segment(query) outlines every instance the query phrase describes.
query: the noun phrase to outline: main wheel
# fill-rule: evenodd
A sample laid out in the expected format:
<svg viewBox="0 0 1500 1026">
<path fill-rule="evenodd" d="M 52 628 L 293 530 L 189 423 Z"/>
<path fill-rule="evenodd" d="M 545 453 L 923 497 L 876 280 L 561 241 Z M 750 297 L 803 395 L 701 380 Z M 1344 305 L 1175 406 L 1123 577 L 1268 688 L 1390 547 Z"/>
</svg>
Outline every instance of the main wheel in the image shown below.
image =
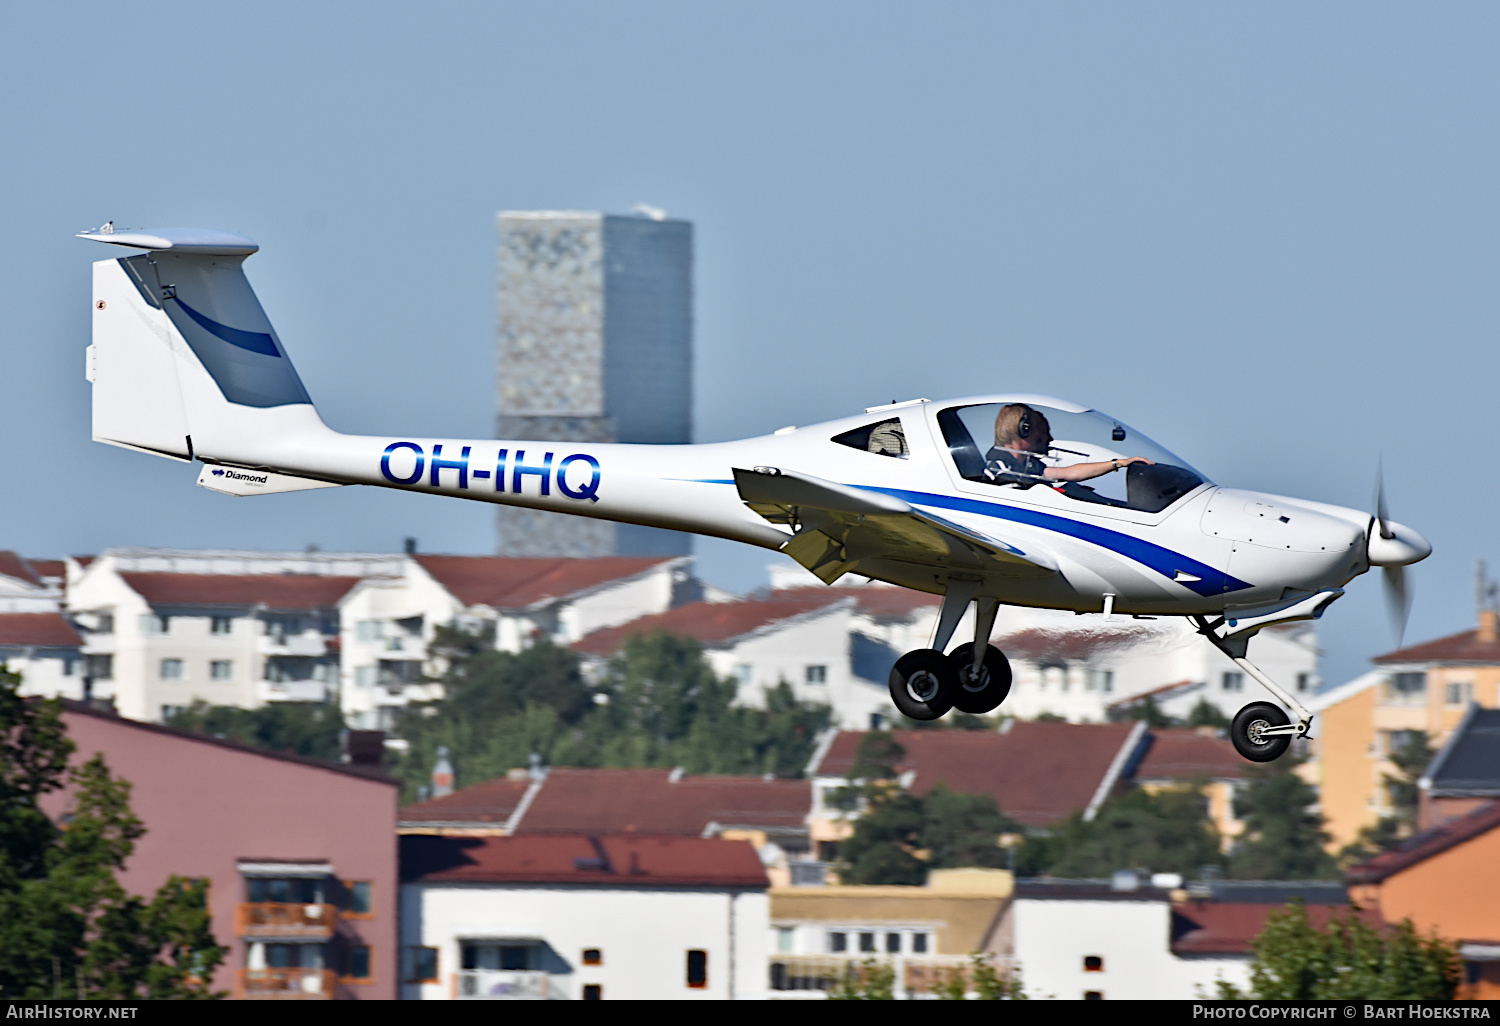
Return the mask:
<svg viewBox="0 0 1500 1026">
<path fill-rule="evenodd" d="M 1286 712 L 1276 705 L 1265 702 L 1257 702 L 1244 707 L 1235 716 L 1230 727 L 1230 736 L 1236 750 L 1246 759 L 1258 763 L 1270 762 L 1281 756 L 1290 745 L 1292 738 L 1289 734 L 1265 735 L 1264 731 L 1270 727 L 1288 725 L 1290 721 Z"/>
<path fill-rule="evenodd" d="M 907 653 L 898 659 L 889 675 L 889 688 L 892 699 L 898 710 L 907 717 L 918 720 L 936 720 L 951 709 L 957 681 L 952 664 L 942 653 L 932 649 L 919 649 Z"/>
<path fill-rule="evenodd" d="M 1006 656 L 993 645 L 987 645 L 983 661 L 977 676 L 973 670 L 973 643 L 965 643 L 949 654 L 948 658 L 954 669 L 957 679 L 953 697 L 953 707 L 962 712 L 977 715 L 989 713 L 1000 705 L 1008 695 L 1013 679 L 1012 669 Z"/>
</svg>

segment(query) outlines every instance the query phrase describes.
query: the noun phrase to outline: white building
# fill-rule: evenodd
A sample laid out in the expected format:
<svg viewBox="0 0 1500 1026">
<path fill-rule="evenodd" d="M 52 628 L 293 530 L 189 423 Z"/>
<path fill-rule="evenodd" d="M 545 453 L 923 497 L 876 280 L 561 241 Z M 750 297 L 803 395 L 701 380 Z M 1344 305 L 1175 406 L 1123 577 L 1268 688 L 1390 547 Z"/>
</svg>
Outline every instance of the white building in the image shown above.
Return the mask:
<svg viewBox="0 0 1500 1026">
<path fill-rule="evenodd" d="M 825 588 L 774 591 L 765 597 L 725 602 L 697 602 L 588 635 L 572 647 L 596 666 L 616 654 L 633 635 L 664 631 L 698 639 L 714 672 L 738 683 L 737 701 L 751 707 L 763 706 L 766 693 L 785 681 L 799 700 L 831 706 L 836 724 L 853 729 L 878 728 L 892 717 L 887 681 L 890 667 L 902 651 L 926 646 L 938 598 L 905 589 L 872 586 L 847 589 Z"/>
<path fill-rule="evenodd" d="M 85 648 L 97 698 L 111 693 L 120 714 L 134 720 L 161 720 L 199 700 L 215 705 L 255 708 L 273 701 L 328 701 L 338 685 L 338 601 L 364 578 L 398 572 L 403 557 L 379 555 L 116 549 L 88 562 L 70 561 L 68 604 L 71 615 L 87 630 Z"/>
<path fill-rule="evenodd" d="M 591 632 L 665 610 L 699 591 L 687 557 L 522 558 L 432 555 L 412 555 L 403 559 L 396 576 L 371 578 L 357 584 L 340 603 L 342 664 L 341 701 L 346 722 L 363 729 L 388 728 L 406 703 L 441 698 L 440 686 L 422 682 L 443 672 L 428 654 L 438 626 L 455 625 L 471 631 L 493 631 L 495 648 L 516 653 L 542 636 L 564 646 Z"/>
<path fill-rule="evenodd" d="M 619 834 L 456 837 L 409 835 L 401 838 L 402 998 L 423 1000 L 521 998 L 636 1000 L 746 999 L 764 997 L 768 986 L 769 882 L 753 847 L 745 841 Z"/>
<path fill-rule="evenodd" d="M 25 559 L 10 551 L 0 551 L 0 665 L 22 675 L 21 695 L 37 695 L 82 700 L 90 696 L 82 653 L 82 637 L 63 612 L 63 562 Z"/>
<path fill-rule="evenodd" d="M 1216 995 L 1215 984 L 1221 979 L 1245 990 L 1249 982 L 1248 937 L 1226 938 L 1227 944 L 1207 944 L 1232 950 L 1192 954 L 1191 927 L 1174 908 L 1174 888 L 1180 888 L 1182 879 L 1164 873 L 1152 881 L 1163 886 L 1141 886 L 1133 874 L 1121 873 L 1113 881 L 1018 881 L 1012 901 L 1002 917 L 994 947 L 998 954 L 1019 967 L 1028 997 L 1063 999 L 1152 999 L 1185 1000 Z M 1264 913 L 1277 906 L 1265 905 L 1256 923 L 1263 926 Z M 1176 891 L 1180 905 L 1188 900 L 1186 892 Z"/>
</svg>

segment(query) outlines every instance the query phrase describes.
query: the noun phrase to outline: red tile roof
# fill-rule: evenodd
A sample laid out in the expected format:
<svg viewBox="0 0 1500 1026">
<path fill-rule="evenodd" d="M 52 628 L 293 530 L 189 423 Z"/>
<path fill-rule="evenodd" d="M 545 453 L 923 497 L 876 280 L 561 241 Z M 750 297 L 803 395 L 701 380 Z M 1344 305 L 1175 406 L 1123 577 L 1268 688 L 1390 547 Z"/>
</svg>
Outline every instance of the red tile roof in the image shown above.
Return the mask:
<svg viewBox="0 0 1500 1026">
<path fill-rule="evenodd" d="M 1402 663 L 1468 663 L 1486 665 L 1500 665 L 1500 640 L 1492 641 L 1480 640 L 1478 630 L 1470 630 L 1446 637 L 1404 648 L 1375 657 L 1372 661 L 1377 664 Z"/>
<path fill-rule="evenodd" d="M 141 573 L 128 572 L 120 575 L 127 585 L 153 605 L 251 606 L 263 605 L 271 609 L 304 610 L 333 608 L 348 591 L 360 582 L 361 578 L 289 574 L 217 575 L 203 574 Z"/>
<path fill-rule="evenodd" d="M 633 577 L 669 561 L 669 557 L 526 558 L 468 556 L 418 555 L 413 558 L 435 579 L 467 606 L 480 605 L 498 609 L 520 609 L 551 599 L 567 597 L 611 582 Z"/>
<path fill-rule="evenodd" d="M 1202 733 L 1192 729 L 1156 729 L 1149 735 L 1147 751 L 1132 775 L 1138 780 L 1161 780 L 1186 782 L 1198 778 L 1221 779 L 1238 779 L 1244 776 L 1247 764 L 1235 751 L 1231 742 L 1214 732 Z"/>
<path fill-rule="evenodd" d="M 1287 907 L 1279 904 L 1203 901 L 1192 901 L 1173 905 L 1171 950 L 1177 955 L 1249 954 L 1253 940 L 1264 928 L 1269 914 Z M 1321 931 L 1335 915 L 1341 916 L 1349 911 L 1350 905 L 1309 904 L 1305 906 L 1309 924 Z M 1376 910 L 1360 910 L 1359 917 L 1372 927 L 1380 927 L 1382 922 Z"/>
<path fill-rule="evenodd" d="M 661 613 L 639 618 L 623 625 L 594 632 L 574 643 L 572 649 L 588 654 L 606 656 L 619 652 L 630 637 L 662 631 L 695 638 L 704 643 L 726 642 L 777 622 L 787 620 L 829 607 L 844 600 L 837 594 L 809 589 L 796 589 L 793 593 L 778 592 L 767 598 L 725 603 L 695 602 Z"/>
<path fill-rule="evenodd" d="M 69 647 L 82 645 L 83 639 L 62 613 L 0 613 L 0 645 L 47 646 Z"/>
<path fill-rule="evenodd" d="M 1346 876 L 1352 881 L 1360 883 L 1374 883 L 1382 881 L 1418 863 L 1500 827 L 1500 800 L 1493 800 L 1469 813 L 1414 836 L 1393 850 L 1385 852 L 1347 871 Z"/>
<path fill-rule="evenodd" d="M 893 731 L 892 736 L 906 751 L 899 769 L 917 774 L 909 790 L 920 796 L 942 783 L 955 792 L 992 795 L 1000 809 L 1026 826 L 1046 826 L 1086 809 L 1133 730 L 1134 723 L 1082 724 L 1013 721 L 1009 732 L 949 730 Z M 856 750 L 864 732 L 840 732 L 814 773 L 821 776 L 845 776 L 852 766 Z"/>
<path fill-rule="evenodd" d="M 531 783 L 530 778 L 516 779 L 501 777 L 461 789 L 449 795 L 404 807 L 400 812 L 399 819 L 402 823 L 462 823 L 503 825 L 517 808 Z"/>
<path fill-rule="evenodd" d="M 669 887 L 768 888 L 767 875 L 751 845 L 745 841 L 680 837 L 556 835 L 512 837 L 443 837 L 428 835 L 403 835 L 399 841 L 402 882 L 473 884 L 560 884 L 620 887 Z"/>
<path fill-rule="evenodd" d="M 58 560 L 25 558 L 25 562 L 39 578 L 64 578 L 66 574 L 66 567 L 64 561 Z"/>
<path fill-rule="evenodd" d="M 517 826 L 517 834 L 560 833 L 599 834 L 625 833 L 700 836 L 708 826 L 797 829 L 803 825 L 811 803 L 810 782 L 803 780 L 766 779 L 752 776 L 680 776 L 675 782 L 667 769 L 553 768 Z M 402 823 L 446 823 L 503 824 L 515 809 L 529 781 L 513 781 L 502 778 L 464 788 L 447 797 L 409 806 L 400 813 Z"/>
<path fill-rule="evenodd" d="M 22 580 L 30 584 L 39 585 L 40 581 L 38 576 L 28 564 L 17 553 L 7 550 L 0 550 L 0 576 L 9 577 Z"/>
</svg>

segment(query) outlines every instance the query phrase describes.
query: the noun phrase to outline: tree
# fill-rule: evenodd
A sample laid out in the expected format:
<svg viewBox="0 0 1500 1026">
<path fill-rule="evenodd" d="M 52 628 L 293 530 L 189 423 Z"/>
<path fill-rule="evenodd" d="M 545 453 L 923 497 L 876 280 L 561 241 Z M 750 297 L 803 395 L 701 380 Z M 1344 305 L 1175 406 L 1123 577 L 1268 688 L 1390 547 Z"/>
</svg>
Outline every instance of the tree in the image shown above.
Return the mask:
<svg viewBox="0 0 1500 1026">
<path fill-rule="evenodd" d="M 1217 986 L 1222 999 L 1303 1000 L 1451 1000 L 1459 978 L 1460 963 L 1455 948 L 1435 935 L 1419 937 L 1409 919 L 1380 931 L 1367 924 L 1354 909 L 1333 917 L 1323 931 L 1310 924 L 1305 906 L 1299 901 L 1269 915 L 1265 928 L 1252 943 L 1251 985 L 1248 994 L 1223 981 Z"/>
<path fill-rule="evenodd" d="M 219 997 L 208 990 L 207 979 L 223 957 L 210 932 L 204 884 L 172 878 L 150 902 L 124 891 L 116 877 L 145 829 L 129 807 L 130 784 L 112 776 L 100 753 L 69 772 L 66 762 L 74 749 L 63 728 L 59 702 L 20 699 L 19 676 L 0 668 L 0 992 L 11 998 L 94 997 Z M 39 799 L 67 784 L 75 788 L 74 801 L 58 826 L 40 810 Z"/>
<path fill-rule="evenodd" d="M 492 636 L 445 629 L 440 635 L 447 698 L 409 711 L 396 730 L 411 746 L 397 767 L 407 800 L 415 799 L 427 782 L 439 746 L 448 746 L 460 784 L 474 784 L 526 764 L 533 753 L 552 766 L 681 767 L 692 773 L 799 775 L 830 718 L 828 707 L 800 702 L 785 682 L 765 693 L 763 709 L 736 705 L 737 685 L 714 675 L 695 640 L 663 633 L 631 638 L 591 688 L 583 678 L 576 655 L 543 639 L 519 654 L 493 651 Z"/>
<path fill-rule="evenodd" d="M 1186 723 L 1190 727 L 1211 727 L 1221 729 L 1227 729 L 1232 721 L 1217 706 L 1211 703 L 1205 698 L 1201 698 L 1190 711 Z"/>
<path fill-rule="evenodd" d="M 338 705 L 306 702 L 274 702 L 257 709 L 215 706 L 199 700 L 168 718 L 166 725 L 218 738 L 225 738 L 269 751 L 298 754 L 309 757 L 336 760 L 341 756 L 341 737 L 345 725 Z"/>
<path fill-rule="evenodd" d="M 1315 810 L 1318 794 L 1295 772 L 1298 762 L 1285 757 L 1272 763 L 1257 765 L 1250 770 L 1250 786 L 1235 798 L 1235 812 L 1245 823 L 1245 831 L 1229 856 L 1229 876 L 1241 879 L 1326 879 L 1336 875 L 1336 864 L 1324 849 L 1330 837 L 1323 829 L 1322 818 Z"/>
<path fill-rule="evenodd" d="M 1222 864 L 1218 834 L 1209 816 L 1206 798 L 1194 787 L 1166 789 L 1155 793 L 1137 787 L 1105 802 L 1091 822 L 1078 812 L 1051 833 L 1029 836 L 1017 856 L 1017 870 L 1023 874 L 1089 878 L 1107 877 L 1120 869 L 1148 869 L 1152 871 L 1196 874 L 1202 866 Z"/>
</svg>

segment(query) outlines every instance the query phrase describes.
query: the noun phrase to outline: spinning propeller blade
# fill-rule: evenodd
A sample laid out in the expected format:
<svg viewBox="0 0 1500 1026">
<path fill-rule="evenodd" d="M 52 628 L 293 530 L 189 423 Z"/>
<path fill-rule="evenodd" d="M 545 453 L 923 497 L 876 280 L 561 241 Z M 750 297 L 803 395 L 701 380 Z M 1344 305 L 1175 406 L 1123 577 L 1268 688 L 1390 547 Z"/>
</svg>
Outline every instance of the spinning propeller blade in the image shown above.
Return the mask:
<svg viewBox="0 0 1500 1026">
<path fill-rule="evenodd" d="M 1383 589 L 1387 611 L 1396 640 L 1397 648 L 1401 645 L 1410 610 L 1411 594 L 1407 585 L 1404 565 L 1384 565 L 1383 569 Z M 1390 525 L 1383 485 L 1383 467 L 1378 464 L 1375 494 L 1375 510 L 1372 528 L 1382 540 L 1391 541 L 1396 537 Z"/>
</svg>

